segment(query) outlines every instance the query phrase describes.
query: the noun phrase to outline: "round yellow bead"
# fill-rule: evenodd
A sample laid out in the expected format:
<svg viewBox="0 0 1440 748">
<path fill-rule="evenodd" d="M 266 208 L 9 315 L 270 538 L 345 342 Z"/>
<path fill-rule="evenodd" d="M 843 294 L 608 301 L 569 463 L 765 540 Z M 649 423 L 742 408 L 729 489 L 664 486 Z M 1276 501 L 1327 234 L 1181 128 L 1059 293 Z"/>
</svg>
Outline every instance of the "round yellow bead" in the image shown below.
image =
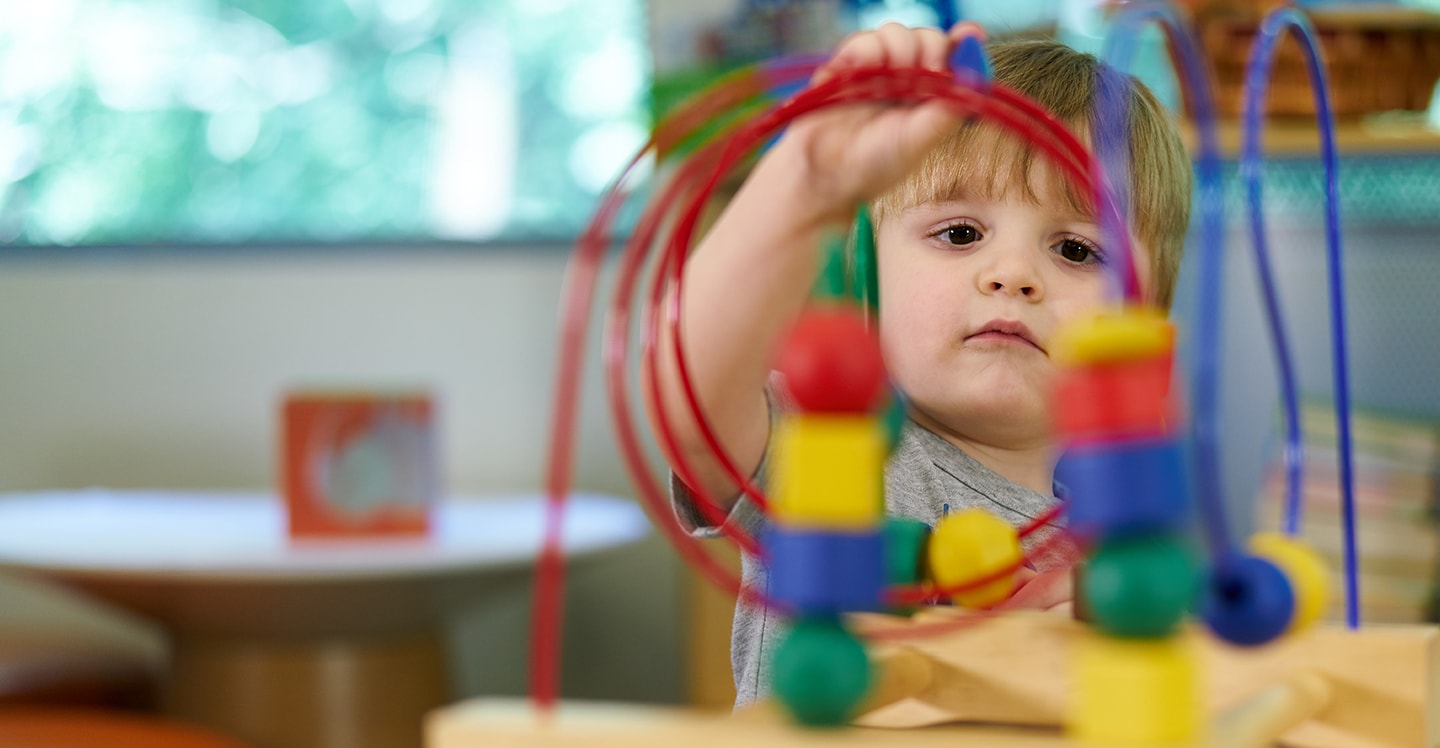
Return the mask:
<svg viewBox="0 0 1440 748">
<path fill-rule="evenodd" d="M 935 584 L 943 588 L 983 578 L 1018 564 L 1022 557 L 1021 547 L 1016 530 L 1004 521 L 981 509 L 971 508 L 950 513 L 939 522 L 932 533 L 927 553 L 930 575 Z M 1006 600 L 1014 590 L 1014 577 L 1012 573 L 976 588 L 965 590 L 951 596 L 957 605 L 973 608 L 988 608 Z"/>
<path fill-rule="evenodd" d="M 1250 549 L 1253 554 L 1274 563 L 1285 575 L 1290 583 L 1295 599 L 1295 612 L 1287 631 L 1294 633 L 1310 627 L 1324 615 L 1329 605 L 1331 581 L 1329 570 L 1324 560 L 1316 551 L 1297 539 L 1276 532 L 1267 532 L 1254 535 L 1250 541 Z"/>
<path fill-rule="evenodd" d="M 1161 312 L 1148 308 L 1125 308 L 1118 311 L 1074 319 L 1057 330 L 1050 347 L 1050 354 L 1058 364 L 1070 366 L 1125 361 L 1131 361 L 1170 354 L 1174 345 L 1174 326 Z"/>
</svg>

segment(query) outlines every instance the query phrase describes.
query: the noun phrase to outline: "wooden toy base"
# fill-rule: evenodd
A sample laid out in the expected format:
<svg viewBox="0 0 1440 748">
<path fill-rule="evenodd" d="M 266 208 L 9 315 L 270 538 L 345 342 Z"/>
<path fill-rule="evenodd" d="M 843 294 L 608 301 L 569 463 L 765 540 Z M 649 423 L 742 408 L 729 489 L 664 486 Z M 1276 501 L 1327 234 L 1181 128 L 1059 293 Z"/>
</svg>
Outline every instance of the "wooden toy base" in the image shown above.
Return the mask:
<svg viewBox="0 0 1440 748">
<path fill-rule="evenodd" d="M 856 745 L 915 747 L 981 745 L 1003 748 L 1058 748 L 1077 744 L 1060 731 L 1068 698 L 1071 648 L 1079 637 L 1092 633 L 1087 626 L 1054 614 L 1017 613 L 994 617 L 935 636 L 877 643 L 870 649 L 878 674 L 870 701 L 854 728 L 809 731 L 789 725 L 776 707 L 764 704 L 727 716 L 643 706 L 566 703 L 546 718 L 521 701 L 481 700 L 433 712 L 425 726 L 428 748 L 474 748 L 500 746 L 666 747 Z M 1200 649 L 1210 730 L 1196 745 L 1230 748 L 1279 744 L 1296 748 L 1434 748 L 1440 745 L 1440 630 L 1432 626 L 1374 626 L 1355 632 L 1331 625 L 1258 649 L 1239 649 L 1214 640 L 1197 627 L 1186 631 Z M 966 615 L 951 609 L 936 609 L 907 620 L 883 616 L 855 617 L 857 628 L 870 632 L 926 625 Z"/>
<path fill-rule="evenodd" d="M 614 704 L 563 703 L 549 721 L 537 715 L 527 701 L 482 699 L 458 705 L 432 715 L 426 729 L 427 748 L 476 748 L 498 746 L 509 748 L 548 748 L 555 746 L 594 748 L 719 748 L 789 746 L 895 746 L 899 748 L 955 748 L 959 746 L 983 746 L 997 748 L 1059 748 L 1070 745 L 1057 729 L 956 725 L 913 730 L 896 730 L 857 727 L 838 730 L 810 730 L 795 728 L 769 704 L 730 717 L 684 710 Z"/>
</svg>

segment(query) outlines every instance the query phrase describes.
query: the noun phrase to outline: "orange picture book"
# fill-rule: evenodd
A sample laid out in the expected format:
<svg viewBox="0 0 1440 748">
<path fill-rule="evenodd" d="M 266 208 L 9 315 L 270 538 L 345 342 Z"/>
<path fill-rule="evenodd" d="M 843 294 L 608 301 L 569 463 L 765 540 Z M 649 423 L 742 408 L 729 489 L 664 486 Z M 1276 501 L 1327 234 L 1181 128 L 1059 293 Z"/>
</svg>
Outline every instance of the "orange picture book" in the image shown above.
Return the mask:
<svg viewBox="0 0 1440 748">
<path fill-rule="evenodd" d="M 289 393 L 284 399 L 281 417 L 282 490 L 287 509 L 288 531 L 291 538 L 411 537 L 428 535 L 431 513 L 438 496 L 438 469 L 433 402 L 424 392 L 302 391 Z"/>
</svg>

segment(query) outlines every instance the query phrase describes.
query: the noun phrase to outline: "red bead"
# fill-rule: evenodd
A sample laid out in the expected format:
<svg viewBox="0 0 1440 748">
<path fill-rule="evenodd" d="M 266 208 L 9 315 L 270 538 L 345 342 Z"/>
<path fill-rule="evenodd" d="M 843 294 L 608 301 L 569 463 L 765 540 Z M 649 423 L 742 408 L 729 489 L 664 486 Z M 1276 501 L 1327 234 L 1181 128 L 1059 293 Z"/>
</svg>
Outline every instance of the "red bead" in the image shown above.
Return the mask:
<svg viewBox="0 0 1440 748">
<path fill-rule="evenodd" d="M 840 305 L 828 305 L 806 310 L 782 341 L 775 368 L 783 375 L 786 390 L 800 408 L 808 412 L 849 413 L 870 412 L 882 402 L 886 393 L 887 380 L 878 339 L 867 327 L 865 317 L 858 309 Z"/>
<path fill-rule="evenodd" d="M 1056 433 L 1066 441 L 1095 441 L 1163 435 L 1178 430 L 1176 411 L 1170 395 L 1172 359 L 1169 355 L 1138 360 L 1079 366 L 1067 369 L 1060 374 L 1055 392 L 1054 407 Z"/>
</svg>

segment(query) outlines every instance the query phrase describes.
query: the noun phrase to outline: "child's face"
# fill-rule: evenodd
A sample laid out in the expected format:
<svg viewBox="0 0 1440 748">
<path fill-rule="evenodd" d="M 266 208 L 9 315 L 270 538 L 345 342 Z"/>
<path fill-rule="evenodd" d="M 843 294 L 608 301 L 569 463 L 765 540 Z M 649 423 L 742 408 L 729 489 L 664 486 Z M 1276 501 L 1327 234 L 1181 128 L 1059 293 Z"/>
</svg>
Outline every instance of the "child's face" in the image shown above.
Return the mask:
<svg viewBox="0 0 1440 748">
<path fill-rule="evenodd" d="M 892 379 L 907 393 L 923 425 L 970 441 L 1015 449 L 1042 447 L 1050 441 L 1049 394 L 1056 368 L 1047 352 L 1056 330 L 1064 322 L 1095 310 L 1107 301 L 1106 259 L 1095 219 L 1072 210 L 1052 181 L 1058 178 L 1046 164 L 1036 163 L 1030 173 L 1032 193 L 1041 197 L 1036 205 L 1019 188 L 996 200 L 963 195 L 898 211 L 877 226 L 881 340 Z M 1147 284 L 1143 262 L 1139 262 L 1142 286 Z"/>
</svg>

